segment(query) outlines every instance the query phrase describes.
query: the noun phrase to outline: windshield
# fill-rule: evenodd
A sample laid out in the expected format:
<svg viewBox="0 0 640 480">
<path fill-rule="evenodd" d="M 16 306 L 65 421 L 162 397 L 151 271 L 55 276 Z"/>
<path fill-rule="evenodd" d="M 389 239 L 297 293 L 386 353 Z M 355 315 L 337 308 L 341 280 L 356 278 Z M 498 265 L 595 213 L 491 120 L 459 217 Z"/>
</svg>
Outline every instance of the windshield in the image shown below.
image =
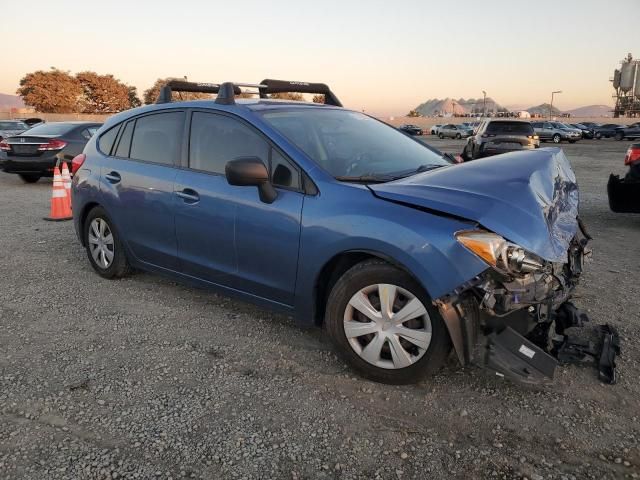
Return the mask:
<svg viewBox="0 0 640 480">
<path fill-rule="evenodd" d="M 335 177 L 386 176 L 394 176 L 451 164 L 446 159 L 423 144 L 412 139 L 394 128 L 361 113 L 345 110 L 310 108 L 283 111 L 281 110 L 262 113 L 263 118 L 278 131 L 298 147 L 325 170 Z"/>
<path fill-rule="evenodd" d="M 50 135 L 54 136 L 58 135 L 62 135 L 68 132 L 73 129 L 75 125 L 66 123 L 46 123 L 39 125 L 35 126 L 28 131 L 28 136 L 39 135 Z"/>
<path fill-rule="evenodd" d="M 28 127 L 25 123 L 21 122 L 0 122 L 0 130 L 26 130 Z"/>
</svg>

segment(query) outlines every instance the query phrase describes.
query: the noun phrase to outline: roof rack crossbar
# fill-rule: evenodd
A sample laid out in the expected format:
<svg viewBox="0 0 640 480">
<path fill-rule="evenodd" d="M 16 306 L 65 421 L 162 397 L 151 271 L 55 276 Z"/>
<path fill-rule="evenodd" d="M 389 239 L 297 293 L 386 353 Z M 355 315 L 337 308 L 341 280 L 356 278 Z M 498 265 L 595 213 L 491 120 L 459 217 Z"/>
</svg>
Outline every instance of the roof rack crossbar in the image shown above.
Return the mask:
<svg viewBox="0 0 640 480">
<path fill-rule="evenodd" d="M 260 98 L 267 98 L 267 94 L 291 92 L 296 93 L 321 94 L 325 96 L 325 104 L 341 107 L 343 106 L 339 99 L 335 95 L 325 83 L 313 83 L 294 81 L 289 81 L 269 79 L 265 79 L 260 83 L 266 87 L 260 89 Z"/>
<path fill-rule="evenodd" d="M 203 83 L 189 82 L 181 80 L 171 80 L 162 87 L 155 104 L 171 103 L 172 99 L 172 92 L 188 92 L 201 93 L 218 94 L 221 86 L 219 84 L 209 83 Z M 240 93 L 239 87 L 236 88 L 236 93 Z"/>
</svg>

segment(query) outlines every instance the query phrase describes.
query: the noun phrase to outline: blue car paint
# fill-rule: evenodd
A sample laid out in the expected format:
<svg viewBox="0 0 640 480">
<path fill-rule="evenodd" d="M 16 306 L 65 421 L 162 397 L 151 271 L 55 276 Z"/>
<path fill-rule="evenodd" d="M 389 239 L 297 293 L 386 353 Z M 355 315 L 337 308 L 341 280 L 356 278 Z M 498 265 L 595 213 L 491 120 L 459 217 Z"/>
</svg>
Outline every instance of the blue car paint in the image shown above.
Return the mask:
<svg viewBox="0 0 640 480">
<path fill-rule="evenodd" d="M 575 176 L 565 155 L 560 148 L 543 148 L 533 151 L 509 153 L 438 170 L 379 185 L 372 185 L 371 189 L 380 197 L 424 207 L 475 220 L 486 228 L 499 234 L 548 261 L 557 262 L 566 262 L 568 245 L 578 230 L 577 218 L 579 198 Z M 453 167 L 456 174 L 450 175 Z"/>
<path fill-rule="evenodd" d="M 484 212 L 484 217 L 472 204 L 496 187 L 496 177 L 489 159 L 462 166 L 446 167 L 396 182 L 369 186 L 340 182 L 320 168 L 299 149 L 262 120 L 259 111 L 280 106 L 272 103 L 221 105 L 208 101 L 197 101 L 143 107 L 118 114 L 108 121 L 85 147 L 87 159 L 73 179 L 73 197 L 74 225 L 81 238 L 81 218 L 88 205 L 103 205 L 124 241 L 132 265 L 200 285 L 217 287 L 225 292 L 293 315 L 301 325 L 314 324 L 316 286 L 322 269 L 336 256 L 349 252 L 368 252 L 407 268 L 434 299 L 449 293 L 487 269 L 487 265 L 455 240 L 454 232 L 476 227 L 479 222 L 498 231 L 508 224 L 513 230 L 512 240 L 517 240 L 517 219 L 505 220 L 505 215 L 517 213 L 518 208 Z M 126 180 L 114 187 L 104 177 L 117 163 L 97 150 L 96 139 L 113 125 L 140 114 L 173 108 L 224 111 L 251 124 L 299 166 L 317 186 L 318 192 L 315 196 L 278 188 L 278 199 L 271 205 L 260 202 L 256 188 L 230 186 L 223 176 L 191 171 L 182 166 L 154 169 L 145 163 L 121 160 L 135 165 L 117 167 L 128 175 L 155 176 L 140 181 L 146 188 L 128 186 Z M 532 163 L 524 161 L 522 170 L 506 156 L 504 165 L 514 170 L 512 177 L 532 177 Z M 166 195 L 187 188 L 196 189 L 201 196 L 196 205 L 187 205 L 177 195 Z M 424 189 L 437 191 L 436 182 L 444 182 L 437 201 L 425 200 Z M 286 108 L 334 108 L 327 106 L 282 104 Z M 526 237 L 528 219 L 519 220 Z M 481 166 L 487 164 L 487 173 L 483 175 Z M 474 180 L 471 176 L 477 174 L 483 180 Z M 148 238 L 147 228 L 156 238 Z M 465 181 L 470 182 L 465 196 Z M 485 201 L 480 207 L 492 206 Z M 461 202 L 459 209 L 451 205 Z M 450 187 L 455 194 L 446 194 Z"/>
</svg>

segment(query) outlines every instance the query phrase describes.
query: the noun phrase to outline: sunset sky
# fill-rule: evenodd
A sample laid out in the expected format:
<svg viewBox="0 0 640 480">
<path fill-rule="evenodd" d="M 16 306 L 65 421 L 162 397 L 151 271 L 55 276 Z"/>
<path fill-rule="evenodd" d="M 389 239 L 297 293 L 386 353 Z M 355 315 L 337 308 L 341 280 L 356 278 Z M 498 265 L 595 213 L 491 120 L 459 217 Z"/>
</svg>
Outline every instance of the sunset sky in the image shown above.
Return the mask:
<svg viewBox="0 0 640 480">
<path fill-rule="evenodd" d="M 501 104 L 526 107 L 549 101 L 551 90 L 563 90 L 554 103 L 563 110 L 590 104 L 613 105 L 610 78 L 619 61 L 630 51 L 640 58 L 640 35 L 625 18 L 640 18 L 640 0 L 618 0 L 614 5 L 602 0 L 472 1 L 333 1 L 315 2 L 271 1 L 193 1 L 187 2 L 112 0 L 106 2 L 32 0 L 28 2 L 2 1 L 2 69 L 0 75 L 0 92 L 14 94 L 21 77 L 27 72 L 54 66 L 73 73 L 85 70 L 110 73 L 126 83 L 137 86 L 141 93 L 159 77 L 187 75 L 190 80 L 208 82 L 232 81 L 257 82 L 264 78 L 327 82 L 347 107 L 384 115 L 403 114 L 428 98 L 482 97 L 482 90 Z"/>
</svg>

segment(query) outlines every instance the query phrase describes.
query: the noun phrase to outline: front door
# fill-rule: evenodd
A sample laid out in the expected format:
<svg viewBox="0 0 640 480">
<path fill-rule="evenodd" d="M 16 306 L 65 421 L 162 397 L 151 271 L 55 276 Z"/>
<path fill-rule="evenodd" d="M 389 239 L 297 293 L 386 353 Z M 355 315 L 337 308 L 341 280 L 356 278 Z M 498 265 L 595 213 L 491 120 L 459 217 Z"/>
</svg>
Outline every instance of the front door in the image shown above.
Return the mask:
<svg viewBox="0 0 640 480">
<path fill-rule="evenodd" d="M 191 114 L 188 163 L 176 178 L 174 187 L 176 206 L 176 232 L 181 270 L 186 274 L 287 305 L 293 304 L 300 233 L 301 212 L 304 196 L 299 190 L 299 170 L 278 152 L 262 134 L 238 118 L 226 114 L 196 111 Z M 271 168 L 279 191 L 278 198 L 270 205 L 259 200 L 257 188 L 230 186 L 224 174 L 227 161 L 246 156 L 259 157 Z"/>
</svg>

